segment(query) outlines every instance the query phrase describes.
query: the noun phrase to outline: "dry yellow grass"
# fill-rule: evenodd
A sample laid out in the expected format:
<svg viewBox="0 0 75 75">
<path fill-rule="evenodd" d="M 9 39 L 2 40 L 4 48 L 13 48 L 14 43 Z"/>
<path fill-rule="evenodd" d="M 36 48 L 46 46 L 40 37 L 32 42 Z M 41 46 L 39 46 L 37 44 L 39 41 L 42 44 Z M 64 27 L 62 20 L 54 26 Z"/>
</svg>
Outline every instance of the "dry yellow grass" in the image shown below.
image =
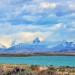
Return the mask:
<svg viewBox="0 0 75 75">
<path fill-rule="evenodd" d="M 19 64 L 0 64 L 0 75 L 75 75 L 75 68 L 73 67 L 61 67 L 47 66 L 33 65 L 29 65 Z M 18 71 L 18 72 L 17 73 L 17 71 Z M 24 71 L 25 71 L 25 72 L 24 73 Z"/>
</svg>

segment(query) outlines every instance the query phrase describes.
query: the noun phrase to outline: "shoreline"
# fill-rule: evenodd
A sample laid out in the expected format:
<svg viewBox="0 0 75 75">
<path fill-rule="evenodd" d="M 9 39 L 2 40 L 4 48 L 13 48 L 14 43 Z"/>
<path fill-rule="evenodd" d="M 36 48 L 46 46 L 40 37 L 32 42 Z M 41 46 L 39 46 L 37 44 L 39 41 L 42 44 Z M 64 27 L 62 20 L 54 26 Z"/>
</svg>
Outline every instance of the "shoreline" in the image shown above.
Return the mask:
<svg viewBox="0 0 75 75">
<path fill-rule="evenodd" d="M 49 67 L 64 67 L 71 68 L 75 68 L 75 66 L 67 66 L 69 65 L 63 66 L 59 66 L 49 65 L 45 65 L 33 64 L 18 64 L 12 63 L 14 64 L 4 63 L 0 63 L 0 67 L 1 65 L 4 66 L 6 65 L 7 67 L 8 65 L 13 66 L 33 66 L 31 65 L 35 66 L 38 65 L 36 66 L 41 66 L 44 67 L 42 66 Z"/>
<path fill-rule="evenodd" d="M 10 53 L 8 52 L 3 53 L 5 52 L 2 53 L 1 51 L 0 56 L 1 57 L 21 57 L 34 56 L 75 56 L 75 51 L 74 53 L 72 52 L 17 52 L 19 53 L 11 52 Z"/>
</svg>

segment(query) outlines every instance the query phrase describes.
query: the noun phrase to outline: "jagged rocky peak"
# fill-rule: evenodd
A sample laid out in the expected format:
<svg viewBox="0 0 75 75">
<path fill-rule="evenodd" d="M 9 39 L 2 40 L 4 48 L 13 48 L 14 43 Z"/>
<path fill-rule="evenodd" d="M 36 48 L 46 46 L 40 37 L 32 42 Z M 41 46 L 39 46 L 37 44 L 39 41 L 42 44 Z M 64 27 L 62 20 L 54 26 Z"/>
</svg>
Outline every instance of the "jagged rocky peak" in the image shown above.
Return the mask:
<svg viewBox="0 0 75 75">
<path fill-rule="evenodd" d="M 41 42 L 39 38 L 38 37 L 34 39 L 33 43 L 40 43 Z"/>
<path fill-rule="evenodd" d="M 5 46 L 0 44 L 0 48 L 5 49 L 6 47 Z"/>
</svg>

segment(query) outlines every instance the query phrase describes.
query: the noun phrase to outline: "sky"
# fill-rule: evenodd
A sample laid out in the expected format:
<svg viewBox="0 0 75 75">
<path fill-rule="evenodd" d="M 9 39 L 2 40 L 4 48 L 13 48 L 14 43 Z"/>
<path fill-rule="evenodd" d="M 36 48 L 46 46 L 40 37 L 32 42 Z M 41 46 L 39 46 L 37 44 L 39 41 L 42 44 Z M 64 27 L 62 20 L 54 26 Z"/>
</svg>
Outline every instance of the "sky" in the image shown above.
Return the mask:
<svg viewBox="0 0 75 75">
<path fill-rule="evenodd" d="M 10 47 L 13 41 L 14 41 L 14 39 L 16 44 L 24 42 L 26 43 L 28 42 L 32 42 L 37 36 L 42 41 L 61 41 L 65 40 L 70 41 L 75 41 L 75 0 L 0 0 L 0 44 L 1 44 L 7 47 Z"/>
</svg>

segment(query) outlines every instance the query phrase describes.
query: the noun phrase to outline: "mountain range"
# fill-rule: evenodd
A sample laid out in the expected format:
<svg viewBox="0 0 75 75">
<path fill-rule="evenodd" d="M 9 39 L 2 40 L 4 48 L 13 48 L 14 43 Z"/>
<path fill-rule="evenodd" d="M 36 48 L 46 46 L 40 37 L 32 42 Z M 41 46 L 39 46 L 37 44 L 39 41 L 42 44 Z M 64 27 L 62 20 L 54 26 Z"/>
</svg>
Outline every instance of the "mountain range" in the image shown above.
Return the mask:
<svg viewBox="0 0 75 75">
<path fill-rule="evenodd" d="M 58 42 L 50 42 L 40 41 L 40 39 L 38 37 L 34 39 L 32 43 L 22 43 L 15 45 L 15 44 L 8 48 L 7 48 L 4 46 L 0 44 L 0 52 L 75 52 L 75 42 L 70 42 L 64 41 L 60 42 L 62 41 Z"/>
</svg>

